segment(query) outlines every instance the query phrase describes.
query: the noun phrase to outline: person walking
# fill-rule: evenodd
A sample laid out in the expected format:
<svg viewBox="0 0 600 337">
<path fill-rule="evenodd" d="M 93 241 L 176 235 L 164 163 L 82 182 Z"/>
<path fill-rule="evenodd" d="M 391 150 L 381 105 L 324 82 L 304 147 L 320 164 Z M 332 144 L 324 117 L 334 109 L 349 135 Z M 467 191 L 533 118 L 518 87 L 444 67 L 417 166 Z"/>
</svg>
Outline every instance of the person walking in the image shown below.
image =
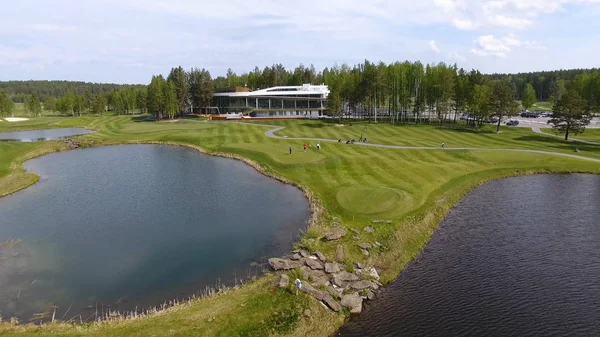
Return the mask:
<svg viewBox="0 0 600 337">
<path fill-rule="evenodd" d="M 317 144 L 317 150 L 320 150 L 320 141 L 318 141 Z"/>
<path fill-rule="evenodd" d="M 293 147 L 289 146 L 289 154 L 292 155 L 292 148 Z"/>
<path fill-rule="evenodd" d="M 304 147 L 304 152 L 306 152 L 307 146 L 306 142 L 305 144 L 304 142 L 303 149 Z"/>
<path fill-rule="evenodd" d="M 444 149 L 445 145 L 444 141 L 443 143 L 442 141 L 441 148 Z"/>
</svg>

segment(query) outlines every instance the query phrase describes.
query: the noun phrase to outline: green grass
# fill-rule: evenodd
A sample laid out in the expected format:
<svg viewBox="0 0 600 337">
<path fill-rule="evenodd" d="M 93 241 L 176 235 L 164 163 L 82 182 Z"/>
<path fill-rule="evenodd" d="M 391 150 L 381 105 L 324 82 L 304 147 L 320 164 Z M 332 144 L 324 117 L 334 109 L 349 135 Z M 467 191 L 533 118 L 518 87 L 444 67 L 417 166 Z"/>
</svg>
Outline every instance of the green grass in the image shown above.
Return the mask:
<svg viewBox="0 0 600 337">
<path fill-rule="evenodd" d="M 346 246 L 346 262 L 362 261 L 380 268 L 383 281 L 392 280 L 421 250 L 450 208 L 469 190 L 482 182 L 500 177 L 541 172 L 585 172 L 600 173 L 600 163 L 550 155 L 509 151 L 388 149 L 325 142 L 321 151 L 301 151 L 304 141 L 267 138 L 264 134 L 273 124 L 287 126 L 278 134 L 292 137 L 359 138 L 361 133 L 373 143 L 418 146 L 438 146 L 443 140 L 447 147 L 477 147 L 533 149 L 572 154 L 574 145 L 551 136 L 537 135 L 525 128 L 503 128 L 499 135 L 487 128 L 480 130 L 441 128 L 434 126 L 409 126 L 357 123 L 342 127 L 320 121 L 276 121 L 267 126 L 222 122 L 206 123 L 186 120 L 166 123 L 147 122 L 140 118 L 106 116 L 75 118 L 42 118 L 20 123 L 0 123 L 0 131 L 46 127 L 85 126 L 99 131 L 94 134 L 78 137 L 85 143 L 93 140 L 95 144 L 115 144 L 127 142 L 167 142 L 200 147 L 210 152 L 235 154 L 259 163 L 267 174 L 276 175 L 310 190 L 317 206 L 323 206 L 324 210 L 302 240 L 309 248 L 321 251 L 331 259 L 338 244 Z M 148 317 L 126 321 L 84 325 L 54 324 L 41 327 L 0 324 L 0 333 L 43 336 L 167 336 L 256 336 L 275 335 L 298 336 L 328 336 L 333 334 L 346 317 L 343 313 L 332 313 L 304 295 L 296 296 L 289 290 L 272 291 L 273 278 L 267 275 L 253 283 L 217 296 L 198 300 Z M 20 163 L 26 158 L 60 148 L 61 142 L 24 143 L 0 143 L 0 193 L 3 181 L 22 173 Z M 331 228 L 330 223 L 335 220 L 346 226 L 361 230 L 367 226 L 375 226 L 375 233 L 361 233 L 361 239 L 381 242 L 388 250 L 374 250 L 369 257 L 363 256 L 350 235 L 335 243 L 307 240 L 320 236 Z M 600 158 L 600 146 L 580 146 L 582 155 Z M 393 219 L 393 224 L 371 224 L 371 219 Z M 313 312 L 312 319 L 300 315 L 307 307 Z M 293 146 L 294 154 L 288 155 L 288 146 Z"/>
<path fill-rule="evenodd" d="M 600 129 L 596 128 L 587 128 L 583 133 L 576 135 L 570 135 L 569 138 L 574 138 L 580 140 L 590 141 L 595 142 L 599 142 L 600 144 Z M 548 128 L 543 128 L 542 131 L 546 133 L 554 135 L 553 130 L 554 129 Z M 564 133 L 563 135 L 559 135 L 559 137 L 564 137 Z"/>
<path fill-rule="evenodd" d="M 528 110 L 535 111 L 552 111 L 552 102 L 548 101 L 544 101 L 546 102 L 538 102 L 534 103 L 532 107 Z M 516 101 L 518 102 L 522 110 L 521 102 L 520 100 Z"/>
</svg>

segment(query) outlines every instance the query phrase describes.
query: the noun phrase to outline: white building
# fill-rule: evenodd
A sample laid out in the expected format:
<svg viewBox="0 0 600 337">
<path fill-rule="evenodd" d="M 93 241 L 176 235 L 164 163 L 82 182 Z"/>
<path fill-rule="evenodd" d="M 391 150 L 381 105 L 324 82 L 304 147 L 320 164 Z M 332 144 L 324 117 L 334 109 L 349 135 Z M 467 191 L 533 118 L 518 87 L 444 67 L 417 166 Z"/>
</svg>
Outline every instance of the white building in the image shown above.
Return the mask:
<svg viewBox="0 0 600 337">
<path fill-rule="evenodd" d="M 242 114 L 248 116 L 259 118 L 318 118 L 322 116 L 327 104 L 327 98 L 330 91 L 326 85 L 315 85 L 305 84 L 301 86 L 281 86 L 251 91 L 248 88 L 238 87 L 231 89 L 226 92 L 220 92 L 214 93 L 213 101 L 212 112 L 220 114 Z"/>
</svg>

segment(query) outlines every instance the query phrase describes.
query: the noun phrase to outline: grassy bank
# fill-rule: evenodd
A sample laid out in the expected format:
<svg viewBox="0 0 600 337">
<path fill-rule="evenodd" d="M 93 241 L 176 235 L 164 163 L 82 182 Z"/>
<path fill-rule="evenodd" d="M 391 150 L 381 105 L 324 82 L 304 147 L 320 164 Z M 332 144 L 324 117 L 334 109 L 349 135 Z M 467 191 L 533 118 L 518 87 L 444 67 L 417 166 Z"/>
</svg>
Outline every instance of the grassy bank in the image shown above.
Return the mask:
<svg viewBox="0 0 600 337">
<path fill-rule="evenodd" d="M 382 271 L 382 280 L 393 280 L 406 264 L 419 253 L 449 209 L 471 188 L 487 180 L 508 176 L 541 172 L 585 172 L 600 173 L 600 164 L 583 160 L 533 153 L 478 150 L 474 151 L 412 150 L 389 149 L 325 143 L 321 151 L 300 151 L 304 141 L 267 138 L 263 133 L 273 127 L 234 123 L 183 121 L 168 123 L 147 122 L 142 118 L 108 117 L 45 118 L 19 123 L 0 123 L 0 131 L 29 128 L 82 126 L 98 130 L 95 134 L 79 137 L 95 144 L 115 144 L 129 142 L 165 142 L 199 147 L 210 153 L 227 153 L 246 158 L 260 164 L 265 173 L 280 176 L 311 191 L 316 202 L 324 207 L 324 211 L 306 233 L 302 243 L 332 258 L 337 244 L 307 240 L 320 236 L 329 229 L 332 221 L 340 221 L 344 226 L 361 230 L 370 225 L 376 228 L 375 233 L 361 233 L 361 240 L 381 242 L 388 249 L 375 249 L 369 257 L 363 256 L 352 237 L 342 238 L 348 263 L 360 261 L 372 264 Z M 346 317 L 344 313 L 332 313 L 310 298 L 283 290 L 272 290 L 273 277 L 268 275 L 238 289 L 230 290 L 213 297 L 195 300 L 159 313 L 136 319 L 82 325 L 48 324 L 41 327 L 0 324 L 0 333 L 27 335 L 169 336 L 263 336 L 267 335 L 312 336 L 327 336 L 333 334 Z M 362 133 L 373 143 L 401 145 L 438 146 L 443 140 L 448 147 L 517 148 L 572 153 L 572 145 L 550 136 L 538 135 L 520 128 L 506 128 L 498 135 L 487 130 L 451 129 L 429 126 L 404 126 L 355 124 L 343 127 L 316 121 L 285 121 L 272 123 L 287 126 L 277 134 L 292 137 L 312 137 L 338 139 L 359 138 Z M 24 159 L 38 154 L 61 149 L 62 143 L 54 142 L 21 144 L 0 142 L 0 192 L 4 192 L 4 182 L 24 173 L 20 165 Z M 600 146 L 587 146 L 581 154 L 600 159 Z M 372 219 L 392 219 L 393 224 L 371 224 Z M 26 186 L 32 180 L 22 180 L 14 184 Z M 303 316 L 304 309 L 311 309 L 311 317 Z M 288 155 L 288 145 L 295 148 L 294 155 Z"/>
</svg>

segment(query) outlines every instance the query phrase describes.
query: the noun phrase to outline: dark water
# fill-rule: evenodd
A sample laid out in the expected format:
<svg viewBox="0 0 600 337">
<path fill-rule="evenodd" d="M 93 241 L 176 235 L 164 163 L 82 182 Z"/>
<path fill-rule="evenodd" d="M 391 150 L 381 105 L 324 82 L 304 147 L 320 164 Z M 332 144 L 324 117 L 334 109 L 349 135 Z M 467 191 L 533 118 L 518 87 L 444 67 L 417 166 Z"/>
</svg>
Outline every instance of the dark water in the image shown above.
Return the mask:
<svg viewBox="0 0 600 337">
<path fill-rule="evenodd" d="M 28 142 L 44 140 L 52 140 L 64 138 L 71 136 L 78 135 L 89 134 L 95 132 L 82 128 L 57 128 L 59 129 L 54 129 L 36 130 L 28 131 L 8 132 L 0 133 L 0 140 L 15 140 L 24 142 Z"/>
<path fill-rule="evenodd" d="M 384 290 L 380 299 L 374 301 L 359 317 L 340 329 L 343 336 L 600 336 L 600 176 L 578 175 L 541 175 L 511 178 L 491 182 L 474 189 L 452 210 L 418 258 L 405 269 L 397 280 Z"/>
<path fill-rule="evenodd" d="M 53 304 L 58 305 L 57 318 L 62 317 L 72 303 L 67 320 L 83 311 L 83 319 L 95 314 L 95 307 L 127 310 L 155 305 L 176 297 L 186 298 L 206 286 L 220 283 L 233 283 L 260 273 L 262 267 L 250 267 L 251 263 L 282 254 L 290 249 L 300 230 L 305 226 L 309 216 L 307 201 L 298 189 L 263 176 L 239 161 L 203 155 L 192 149 L 155 145 L 123 145 L 55 153 L 26 162 L 25 168 L 41 175 L 40 182 L 13 195 L 0 199 L 0 240 L 19 239 L 13 247 L 0 249 L 0 313 L 4 317 L 18 316 L 27 320 L 34 314 L 51 310 Z"/>
</svg>

